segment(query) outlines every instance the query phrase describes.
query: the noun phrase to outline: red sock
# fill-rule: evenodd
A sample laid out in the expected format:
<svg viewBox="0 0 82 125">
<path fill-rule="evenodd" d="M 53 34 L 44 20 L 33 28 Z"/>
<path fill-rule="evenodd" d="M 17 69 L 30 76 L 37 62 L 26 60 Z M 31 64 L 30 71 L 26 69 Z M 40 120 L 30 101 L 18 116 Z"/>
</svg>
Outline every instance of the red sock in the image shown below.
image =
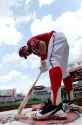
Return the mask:
<svg viewBox="0 0 82 125">
<path fill-rule="evenodd" d="M 72 80 L 70 76 L 64 79 L 63 80 L 66 92 L 68 96 L 69 101 L 70 99 L 70 93 L 73 88 L 72 85 Z"/>
<path fill-rule="evenodd" d="M 60 67 L 59 66 L 57 67 L 53 67 L 49 70 L 49 74 L 51 83 L 51 87 L 53 94 L 53 98 L 54 104 L 56 104 L 56 100 L 59 88 L 60 88 L 62 79 L 62 71 Z"/>
</svg>

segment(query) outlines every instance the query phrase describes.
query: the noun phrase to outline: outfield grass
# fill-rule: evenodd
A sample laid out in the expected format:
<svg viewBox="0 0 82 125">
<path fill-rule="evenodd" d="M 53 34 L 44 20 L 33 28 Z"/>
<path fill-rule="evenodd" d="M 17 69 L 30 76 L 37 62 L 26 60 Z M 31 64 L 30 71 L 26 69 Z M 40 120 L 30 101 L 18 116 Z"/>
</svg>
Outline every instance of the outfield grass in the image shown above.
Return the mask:
<svg viewBox="0 0 82 125">
<path fill-rule="evenodd" d="M 0 102 L 0 111 L 10 110 L 13 109 L 17 109 L 22 101 L 23 100 L 19 101 L 12 101 L 4 102 Z M 34 98 L 30 98 L 27 103 L 26 107 L 31 107 L 31 105 L 36 104 L 40 104 L 45 102 L 41 101 L 41 99 Z"/>
</svg>

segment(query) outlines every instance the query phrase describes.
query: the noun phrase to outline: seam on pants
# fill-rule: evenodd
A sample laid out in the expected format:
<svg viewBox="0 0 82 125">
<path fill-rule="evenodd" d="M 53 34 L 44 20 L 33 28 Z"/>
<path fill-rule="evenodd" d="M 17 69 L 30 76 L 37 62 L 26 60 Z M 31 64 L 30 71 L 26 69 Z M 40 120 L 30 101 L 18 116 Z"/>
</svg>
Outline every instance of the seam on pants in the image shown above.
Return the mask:
<svg viewBox="0 0 82 125">
<path fill-rule="evenodd" d="M 51 65 L 52 67 L 53 65 L 51 61 L 52 56 L 54 47 L 54 41 L 55 43 L 54 39 L 55 41 L 55 36 L 56 35 L 52 34 L 53 39 L 52 43 L 53 42 L 51 54 L 49 58 L 49 61 Z"/>
</svg>

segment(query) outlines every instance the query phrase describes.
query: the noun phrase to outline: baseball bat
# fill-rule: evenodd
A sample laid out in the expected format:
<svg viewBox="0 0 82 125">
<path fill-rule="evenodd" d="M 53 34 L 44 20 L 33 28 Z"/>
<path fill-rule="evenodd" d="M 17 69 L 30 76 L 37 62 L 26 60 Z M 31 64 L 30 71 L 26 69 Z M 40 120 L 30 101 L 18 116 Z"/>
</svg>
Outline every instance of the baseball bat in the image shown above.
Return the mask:
<svg viewBox="0 0 82 125">
<path fill-rule="evenodd" d="M 17 114 L 21 114 L 22 111 L 27 103 L 27 102 L 32 91 L 35 86 L 41 75 L 41 72 L 40 72 L 37 77 L 35 81 L 29 91 L 24 98 L 20 105 L 18 109 Z"/>
</svg>

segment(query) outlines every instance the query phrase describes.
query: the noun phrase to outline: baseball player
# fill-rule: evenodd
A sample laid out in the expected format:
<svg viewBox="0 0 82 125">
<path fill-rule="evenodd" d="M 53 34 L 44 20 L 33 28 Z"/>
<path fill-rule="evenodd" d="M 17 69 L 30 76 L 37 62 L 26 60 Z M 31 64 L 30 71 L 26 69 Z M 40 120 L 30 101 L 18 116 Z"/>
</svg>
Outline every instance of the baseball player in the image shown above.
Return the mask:
<svg viewBox="0 0 82 125">
<path fill-rule="evenodd" d="M 62 79 L 63 81 L 67 95 L 69 101 L 70 101 L 72 96 L 71 97 L 72 89 L 72 82 L 71 78 L 67 72 L 67 68 L 69 53 L 69 48 L 66 37 L 65 36 L 62 32 L 51 31 L 49 32 L 37 35 L 32 37 L 27 41 L 27 45 L 20 48 L 19 53 L 20 57 L 24 57 L 26 60 L 28 56 L 33 53 L 39 57 L 40 57 L 41 63 L 41 64 L 40 68 L 41 72 L 49 71 L 50 83 L 52 92 L 51 99 L 51 103 L 49 103 L 49 105 L 43 107 L 43 109 L 38 113 L 36 113 L 36 117 L 39 118 L 39 117 L 44 118 L 47 116 L 51 115 L 52 113 L 56 113 L 61 109 L 62 105 L 59 101 L 59 95 Z M 48 66 L 48 65 L 50 65 L 49 69 Z"/>
</svg>

